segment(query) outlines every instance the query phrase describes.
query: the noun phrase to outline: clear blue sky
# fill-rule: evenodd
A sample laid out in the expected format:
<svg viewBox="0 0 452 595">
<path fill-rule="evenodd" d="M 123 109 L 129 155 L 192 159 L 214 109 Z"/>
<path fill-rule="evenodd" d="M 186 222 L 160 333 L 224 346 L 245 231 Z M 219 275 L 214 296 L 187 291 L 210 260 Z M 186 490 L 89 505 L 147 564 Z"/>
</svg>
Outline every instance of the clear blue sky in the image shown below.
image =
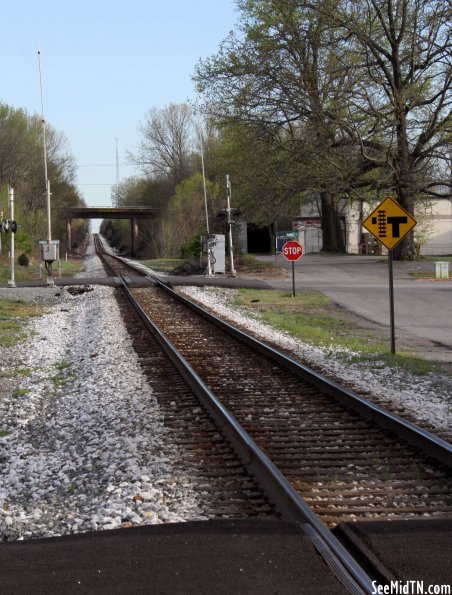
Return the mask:
<svg viewBox="0 0 452 595">
<path fill-rule="evenodd" d="M 45 120 L 65 134 L 78 165 L 78 186 L 88 206 L 110 205 L 111 186 L 116 180 L 116 137 L 119 148 L 120 178 L 137 173 L 132 166 L 126 165 L 125 150 L 134 152 L 140 141 L 139 125 L 150 106 L 161 107 L 171 102 L 182 102 L 195 97 L 191 76 L 197 61 L 217 52 L 221 42 L 236 25 L 239 15 L 233 0 L 78 0 L 74 2 L 43 0 L 26 0 L 22 2 L 3 2 L 1 11 L 0 58 L 1 82 L 0 101 L 17 108 L 23 107 L 31 114 L 41 112 L 37 47 L 41 51 Z M 109 163 L 110 167 L 92 167 Z"/>
</svg>

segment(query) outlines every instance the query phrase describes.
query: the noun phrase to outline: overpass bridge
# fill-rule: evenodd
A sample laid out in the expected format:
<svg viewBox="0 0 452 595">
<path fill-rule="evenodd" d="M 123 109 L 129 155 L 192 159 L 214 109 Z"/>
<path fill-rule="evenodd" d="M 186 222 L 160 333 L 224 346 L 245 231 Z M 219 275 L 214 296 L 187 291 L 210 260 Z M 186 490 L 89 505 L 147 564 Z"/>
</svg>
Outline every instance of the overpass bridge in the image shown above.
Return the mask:
<svg viewBox="0 0 452 595">
<path fill-rule="evenodd" d="M 151 219 L 155 218 L 157 212 L 156 208 L 140 206 L 138 207 L 70 207 L 65 210 L 66 222 L 67 248 L 70 254 L 72 251 L 72 219 L 129 219 L 131 224 L 131 256 L 136 255 L 138 235 L 138 220 L 143 219 Z"/>
</svg>

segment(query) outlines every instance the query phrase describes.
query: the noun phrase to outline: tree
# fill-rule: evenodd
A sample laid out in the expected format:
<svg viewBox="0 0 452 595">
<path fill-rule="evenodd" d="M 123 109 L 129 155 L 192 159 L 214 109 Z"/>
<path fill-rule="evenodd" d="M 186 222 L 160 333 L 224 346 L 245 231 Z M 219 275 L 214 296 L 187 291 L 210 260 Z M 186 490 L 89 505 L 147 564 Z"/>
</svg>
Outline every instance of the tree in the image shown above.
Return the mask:
<svg viewBox="0 0 452 595">
<path fill-rule="evenodd" d="M 195 80 L 206 98 L 207 108 L 220 123 L 245 125 L 268 143 L 274 164 L 284 164 L 285 183 L 280 185 L 280 193 L 274 205 L 297 196 L 319 194 L 322 207 L 323 250 L 340 251 L 344 246 L 339 222 L 341 198 L 369 168 L 355 149 L 358 140 L 346 119 L 346 98 L 353 90 L 355 82 L 352 69 L 343 69 L 331 43 L 335 33 L 322 15 L 304 3 L 291 0 L 243 0 L 238 3 L 242 11 L 242 36 L 231 34 L 215 57 L 200 62 L 195 73 Z"/>
<path fill-rule="evenodd" d="M 200 173 L 197 173 L 183 181 L 177 186 L 174 194 L 169 201 L 168 207 L 161 223 L 162 227 L 162 241 L 164 252 L 166 256 L 181 256 L 183 249 L 192 238 L 206 232 L 205 203 L 204 203 L 203 180 Z M 207 180 L 207 193 L 211 199 L 215 193 L 212 184 Z"/>
<path fill-rule="evenodd" d="M 130 155 L 131 160 L 140 165 L 146 175 L 159 179 L 167 178 L 171 180 L 174 188 L 177 184 L 190 174 L 190 159 L 193 143 L 193 128 L 192 109 L 186 104 L 171 104 L 161 109 L 153 107 L 148 111 L 144 123 L 141 127 L 143 138 L 138 155 Z"/>
<path fill-rule="evenodd" d="M 392 187 L 400 204 L 413 215 L 416 201 L 422 194 L 452 196 L 450 174 L 443 178 L 441 172 L 445 169 L 440 165 L 449 159 L 448 150 L 451 141 L 452 19 L 452 5 L 450 0 L 343 0 L 339 1 L 321 0 L 312 4 L 312 8 L 328 21 L 335 32 L 335 41 L 338 53 L 348 60 L 353 56 L 353 65 L 361 74 L 361 83 L 356 93 L 347 99 L 353 125 L 359 134 L 363 156 L 377 167 L 390 169 Z M 395 250 L 395 258 L 412 259 L 415 255 L 412 232 Z M 443 184 L 443 192 L 437 189 Z"/>
<path fill-rule="evenodd" d="M 46 236 L 46 213 L 42 134 L 42 122 L 38 116 L 29 116 L 25 110 L 19 109 L 0 103 L 0 186 L 10 184 L 15 188 L 16 216 L 21 225 L 18 239 L 23 236 L 23 241 L 37 249 L 37 241 Z M 63 249 L 66 232 L 63 211 L 65 206 L 80 206 L 84 203 L 73 183 L 75 175 L 75 161 L 69 150 L 65 136 L 47 124 L 46 129 L 49 178 L 52 182 L 52 211 L 54 215 L 52 236 L 61 238 Z M 75 242 L 81 242 L 87 231 L 87 223 L 78 227 L 73 236 Z M 7 205 L 3 204 L 3 210 L 7 213 Z"/>
</svg>

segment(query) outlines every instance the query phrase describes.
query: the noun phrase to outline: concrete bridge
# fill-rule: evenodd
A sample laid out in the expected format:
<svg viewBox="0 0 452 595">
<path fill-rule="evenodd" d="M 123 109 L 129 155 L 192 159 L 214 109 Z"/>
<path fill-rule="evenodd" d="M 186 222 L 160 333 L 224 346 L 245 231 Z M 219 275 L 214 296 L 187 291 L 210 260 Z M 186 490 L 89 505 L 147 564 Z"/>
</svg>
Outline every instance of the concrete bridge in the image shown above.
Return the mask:
<svg viewBox="0 0 452 595">
<path fill-rule="evenodd" d="M 136 255 L 138 235 L 138 219 L 153 219 L 156 215 L 156 209 L 149 207 L 139 206 L 141 207 L 74 207 L 66 209 L 67 250 L 70 254 L 72 251 L 72 219 L 129 219 L 131 223 L 131 256 Z"/>
</svg>

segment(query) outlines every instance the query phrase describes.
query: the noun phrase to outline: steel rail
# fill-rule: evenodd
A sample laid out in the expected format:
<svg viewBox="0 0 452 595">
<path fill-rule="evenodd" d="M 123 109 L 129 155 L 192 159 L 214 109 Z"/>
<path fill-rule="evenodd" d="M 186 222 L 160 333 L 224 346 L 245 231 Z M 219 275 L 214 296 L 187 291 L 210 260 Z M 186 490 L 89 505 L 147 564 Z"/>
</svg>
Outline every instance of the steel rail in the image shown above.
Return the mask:
<svg viewBox="0 0 452 595">
<path fill-rule="evenodd" d="M 328 564 L 351 593 L 373 593 L 372 580 L 341 543 L 320 520 L 304 500 L 295 490 L 281 472 L 261 449 L 257 445 L 248 433 L 219 400 L 168 338 L 147 315 L 130 291 L 125 280 L 122 277 L 123 289 L 129 301 L 148 329 L 194 393 L 217 424 L 223 434 L 227 438 L 244 465 L 260 484 L 283 518 L 300 523 L 303 529 Z"/>
<path fill-rule="evenodd" d="M 212 323 L 241 341 L 292 372 L 297 376 L 310 383 L 326 394 L 332 397 L 367 420 L 375 422 L 379 426 L 396 434 L 404 440 L 448 467 L 452 467 L 452 445 L 439 437 L 394 414 L 371 402 L 354 392 L 329 379 L 320 373 L 299 362 L 223 320 L 174 290 L 159 279 L 149 275 L 162 289 Z"/>
<path fill-rule="evenodd" d="M 142 268 L 135 267 L 132 261 L 115 255 L 111 255 L 152 280 L 158 287 L 167 292 L 180 302 L 228 333 L 290 371 L 300 378 L 311 383 L 325 394 L 333 398 L 365 419 L 374 422 L 380 427 L 390 431 L 437 461 L 448 467 L 452 467 L 452 444 L 417 426 L 411 422 L 369 401 L 353 391 L 342 386 L 318 372 L 239 329 L 206 310 L 191 300 L 177 292 L 153 273 Z"/>
<path fill-rule="evenodd" d="M 125 280 L 121 278 L 125 293 L 136 311 L 190 387 L 219 426 L 244 464 L 264 489 L 283 517 L 299 523 L 325 561 L 352 593 L 370 593 L 374 592 L 371 578 L 341 543 L 329 530 L 290 484 L 281 472 L 254 442 L 247 432 L 224 406 L 163 333 L 147 315 L 132 295 Z M 370 402 L 306 366 L 231 325 L 175 291 L 152 273 L 136 267 L 138 272 L 152 279 L 153 283 L 208 320 L 315 386 L 356 412 L 362 417 L 396 433 L 408 442 L 448 466 L 452 466 L 452 446 L 447 442 Z M 131 261 L 109 254 L 114 257 L 133 267 Z"/>
<path fill-rule="evenodd" d="M 358 595 L 364 593 L 369 594 L 374 591 L 371 578 L 344 546 L 330 531 L 291 485 L 282 473 L 257 445 L 248 433 L 219 400 L 168 338 L 149 317 L 132 294 L 124 277 L 119 276 L 126 297 L 146 327 L 216 423 L 250 473 L 262 487 L 283 518 L 299 523 L 304 532 L 330 568 L 351 593 Z M 113 267 L 104 261 L 109 269 L 114 272 Z"/>
<path fill-rule="evenodd" d="M 135 267 L 133 261 L 112 255 L 140 273 L 148 277 L 158 286 L 179 301 L 221 329 L 269 358 L 341 403 L 366 420 L 375 422 L 378 426 L 394 433 L 411 445 L 448 467 L 452 467 L 452 444 L 428 431 L 373 403 L 351 390 L 344 387 L 298 361 L 272 347 L 225 321 L 176 291 L 154 274 L 142 268 Z"/>
</svg>

